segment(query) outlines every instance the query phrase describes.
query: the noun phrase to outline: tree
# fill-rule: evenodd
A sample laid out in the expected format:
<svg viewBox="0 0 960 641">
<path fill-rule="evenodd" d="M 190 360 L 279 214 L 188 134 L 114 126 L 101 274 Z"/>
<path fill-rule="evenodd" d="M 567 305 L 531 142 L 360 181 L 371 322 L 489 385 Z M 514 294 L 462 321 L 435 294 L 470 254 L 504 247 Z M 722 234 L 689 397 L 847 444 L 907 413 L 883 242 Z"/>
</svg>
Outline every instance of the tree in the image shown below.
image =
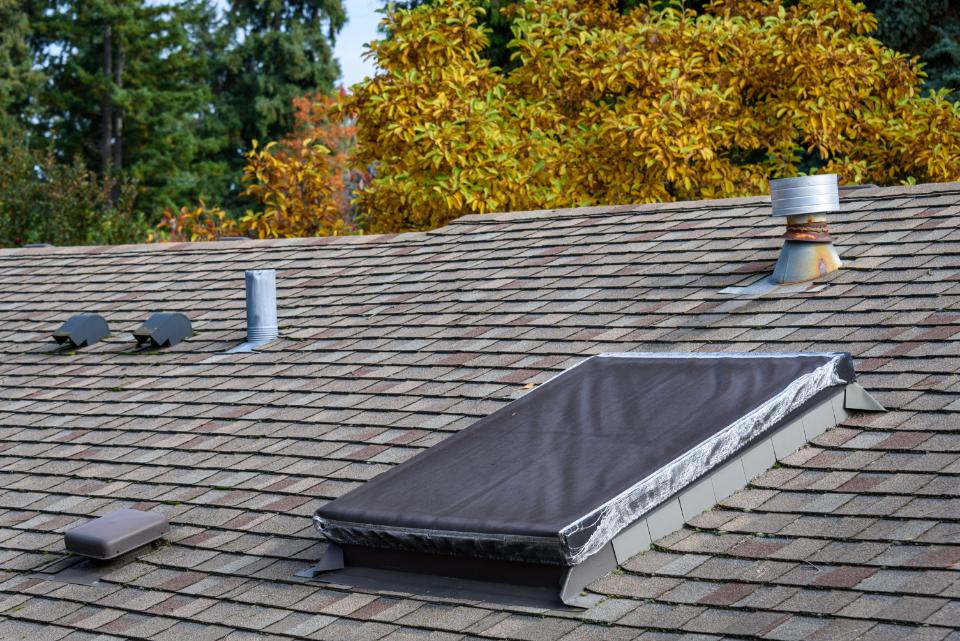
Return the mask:
<svg viewBox="0 0 960 641">
<path fill-rule="evenodd" d="M 29 42 L 30 30 L 28 18 L 18 0 L 0 0 L 0 140 L 16 136 L 22 121 L 30 116 L 30 98 L 38 89 L 42 81 L 42 74 L 34 68 Z"/>
<path fill-rule="evenodd" d="M 344 216 L 340 208 L 341 201 L 335 190 L 340 183 L 331 172 L 333 152 L 315 140 L 303 139 L 295 149 L 278 149 L 276 143 L 270 143 L 261 149 L 256 141 L 246 155 L 247 163 L 244 169 L 244 181 L 247 185 L 242 195 L 254 198 L 259 208 L 248 211 L 238 219 L 231 217 L 220 207 L 208 207 L 202 200 L 197 207 L 182 207 L 176 212 L 168 208 L 157 228 L 156 236 L 175 241 L 213 240 L 226 236 L 245 236 L 257 238 L 282 238 L 355 234 L 355 228 Z"/>
<path fill-rule="evenodd" d="M 32 127 L 34 139 L 52 142 L 60 159 L 81 158 L 87 168 L 96 168 L 105 181 L 122 176 L 138 183 L 138 205 L 143 212 L 158 212 L 164 206 L 203 194 L 208 167 L 201 166 L 204 156 L 221 148 L 223 144 L 205 133 L 205 122 L 214 117 L 208 63 L 194 35 L 213 20 L 212 7 L 204 0 L 165 3 L 140 0 L 46 0 L 31 4 L 34 51 L 37 65 L 45 70 L 50 79 L 36 98 L 41 113 Z"/>
<path fill-rule="evenodd" d="M 218 57 L 215 84 L 216 110 L 229 139 L 220 158 L 232 168 L 235 188 L 239 186 L 239 176 L 245 161 L 243 154 L 253 140 L 279 140 L 288 135 L 295 125 L 294 99 L 311 92 L 330 93 L 340 71 L 331 51 L 335 36 L 345 23 L 346 16 L 341 0 L 230 0 L 224 30 L 226 38 Z M 235 199 L 227 204 L 234 208 L 241 206 L 241 201 Z"/>
<path fill-rule="evenodd" d="M 158 235 L 177 241 L 212 240 L 220 237 L 242 235 L 261 238 L 319 236 L 355 233 L 350 197 L 352 189 L 363 184 L 365 174 L 347 169 L 347 157 L 355 142 L 353 125 L 331 117 L 336 101 L 333 96 L 318 93 L 294 99 L 296 125 L 293 132 L 279 143 L 271 143 L 261 149 L 256 142 L 246 156 L 243 196 L 256 202 L 256 209 L 249 209 L 239 218 L 230 217 L 222 208 L 207 206 L 202 200 L 197 207 L 181 207 L 179 211 L 167 210 L 158 227 Z"/>
<path fill-rule="evenodd" d="M 879 23 L 874 36 L 888 46 L 904 53 L 919 56 L 927 76 L 924 86 L 936 90 L 941 88 L 960 89 L 960 5 L 949 0 L 863 0 L 868 10 L 874 13 Z M 493 65 L 505 70 L 511 69 L 513 65 L 507 44 L 512 38 L 510 20 L 505 17 L 520 0 L 484 0 L 479 4 L 486 10 L 480 21 L 489 29 L 490 42 L 483 54 Z M 652 6 L 659 10 L 669 8 L 694 10 L 700 14 L 711 0 L 653 0 Z M 411 9 L 424 4 L 434 4 L 437 0 L 405 0 L 395 3 L 390 0 L 386 5 L 394 5 L 400 9 Z M 641 0 L 618 0 L 617 7 L 620 12 L 626 12 L 646 3 Z M 954 92 L 947 97 L 953 101 L 960 98 L 960 93 Z"/>
<path fill-rule="evenodd" d="M 0 164 L 0 246 L 18 246 L 30 243 L 49 243 L 57 245 L 105 244 L 141 242 L 147 232 L 143 218 L 134 212 L 135 189 L 131 184 L 115 178 L 101 179 L 78 160 L 67 163 L 59 161 L 51 151 L 34 151 L 20 141 L 8 139 L 0 143 L 0 153 L 5 161 Z"/>
<path fill-rule="evenodd" d="M 947 0 L 865 0 L 869 10 L 875 13 L 878 21 L 878 28 L 875 36 L 889 46 L 899 51 L 919 56 L 927 76 L 926 86 L 935 90 L 941 88 L 960 89 L 960 6 Z M 953 100 L 960 98 L 960 93 L 954 92 L 949 97 Z"/>
<path fill-rule="evenodd" d="M 702 14 L 643 6 L 623 14 L 612 0 L 558 0 L 517 4 L 511 15 L 513 69 L 502 74 L 484 55 L 489 43 L 480 8 L 467 0 L 452 1 L 388 13 L 386 28 L 391 37 L 377 42 L 372 50 L 382 71 L 344 99 L 341 113 L 356 118 L 358 147 L 352 162 L 356 168 L 374 167 L 374 177 L 355 199 L 370 231 L 429 229 L 466 213 L 566 206 L 714 198 L 761 193 L 769 179 L 809 171 L 838 172 L 845 182 L 890 182 L 954 180 L 960 172 L 960 109 L 940 94 L 923 97 L 917 64 L 870 37 L 876 20 L 850 0 L 802 0 L 788 8 L 778 1 L 716 0 Z"/>
<path fill-rule="evenodd" d="M 351 225 L 356 216 L 351 201 L 352 195 L 355 190 L 363 187 L 370 178 L 369 172 L 349 168 L 349 158 L 356 144 L 356 126 L 352 121 L 336 117 L 337 100 L 346 97 L 346 91 L 341 87 L 336 95 L 319 92 L 295 98 L 293 102 L 295 117 L 294 129 L 287 137 L 280 141 L 279 148 L 282 154 L 295 154 L 302 149 L 305 142 L 310 141 L 318 143 L 330 151 L 323 159 L 328 167 L 330 186 L 336 209 L 336 217 Z"/>
</svg>

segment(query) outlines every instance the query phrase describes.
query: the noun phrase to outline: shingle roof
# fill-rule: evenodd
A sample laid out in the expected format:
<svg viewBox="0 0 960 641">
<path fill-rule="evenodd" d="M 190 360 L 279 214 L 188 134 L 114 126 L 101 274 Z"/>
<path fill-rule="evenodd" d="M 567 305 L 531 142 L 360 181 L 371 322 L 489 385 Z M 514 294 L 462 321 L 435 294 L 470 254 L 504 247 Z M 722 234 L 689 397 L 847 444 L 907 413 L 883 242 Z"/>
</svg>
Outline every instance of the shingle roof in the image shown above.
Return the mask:
<svg viewBox="0 0 960 641">
<path fill-rule="evenodd" d="M 434 232 L 346 238 L 0 251 L 0 639 L 297 639 L 362 640 L 557 639 L 960 639 L 960 183 L 850 191 L 830 223 L 846 265 L 812 291 L 738 300 L 718 292 L 772 271 L 783 221 L 770 218 L 767 198 L 470 216 Z M 608 351 L 851 351 L 863 383 L 891 412 L 856 415 L 728 499 L 591 587 L 609 598 L 586 612 L 562 612 L 324 586 L 292 577 L 320 556 L 324 546 L 308 518 L 317 507 L 482 417 L 590 354 Z M 31 572 L 63 552 L 62 531 L 122 506 L 160 510 L 173 522 L 170 543 L 111 573 L 94 587 L 30 579 Z M 282 338 L 255 354 L 223 354 L 244 336 L 243 269 L 278 268 Z M 187 311 L 197 335 L 168 350 L 136 354 L 130 333 L 150 311 Z M 50 335 L 71 313 L 102 312 L 114 333 L 102 343 L 74 353 L 54 354 Z"/>
</svg>

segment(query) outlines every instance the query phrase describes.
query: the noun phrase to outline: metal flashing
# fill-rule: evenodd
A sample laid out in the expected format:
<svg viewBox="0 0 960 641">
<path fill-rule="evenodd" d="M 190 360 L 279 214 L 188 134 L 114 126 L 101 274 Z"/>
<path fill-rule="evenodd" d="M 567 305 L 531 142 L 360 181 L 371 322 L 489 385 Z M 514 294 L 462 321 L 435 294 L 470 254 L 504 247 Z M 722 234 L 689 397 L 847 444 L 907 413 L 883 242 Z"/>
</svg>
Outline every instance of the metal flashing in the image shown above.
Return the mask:
<svg viewBox="0 0 960 641">
<path fill-rule="evenodd" d="M 585 588 L 591 583 L 601 578 L 617 567 L 618 563 L 612 541 L 580 564 L 567 568 L 564 574 L 559 597 L 562 603 L 568 606 L 587 609 L 595 605 L 603 598 L 599 595 L 584 593 Z"/>
<path fill-rule="evenodd" d="M 638 553 L 649 548 L 652 541 L 646 519 L 643 518 L 626 528 L 611 541 L 611 543 L 619 565 L 621 565 Z"/>
<path fill-rule="evenodd" d="M 746 487 L 749 482 L 804 446 L 813 436 L 807 437 L 807 431 L 815 435 L 840 424 L 847 416 L 846 410 L 837 413 L 838 401 L 842 401 L 851 388 L 864 389 L 855 382 L 841 390 L 833 393 L 772 432 L 765 435 L 748 448 L 723 465 L 709 472 L 698 481 L 618 534 L 612 541 L 620 565 L 632 556 L 649 548 L 652 542 L 678 529 L 682 523 L 672 528 L 668 527 L 676 522 L 673 504 L 679 499 L 683 521 L 687 521 Z M 712 489 L 712 501 L 707 508 L 701 509 L 707 499 L 704 487 Z M 637 533 L 649 530 L 646 538 Z"/>
<path fill-rule="evenodd" d="M 844 408 L 856 410 L 876 412 L 883 412 L 887 410 L 858 383 L 852 383 L 847 386 L 844 402 Z"/>
<path fill-rule="evenodd" d="M 811 293 L 823 290 L 827 285 L 808 282 L 798 283 L 783 283 L 775 281 L 772 276 L 768 275 L 746 286 L 731 286 L 721 289 L 718 293 L 725 296 L 729 296 L 739 299 L 750 300 L 767 296 L 771 294 L 783 296 L 788 296 L 792 294 Z"/>
</svg>

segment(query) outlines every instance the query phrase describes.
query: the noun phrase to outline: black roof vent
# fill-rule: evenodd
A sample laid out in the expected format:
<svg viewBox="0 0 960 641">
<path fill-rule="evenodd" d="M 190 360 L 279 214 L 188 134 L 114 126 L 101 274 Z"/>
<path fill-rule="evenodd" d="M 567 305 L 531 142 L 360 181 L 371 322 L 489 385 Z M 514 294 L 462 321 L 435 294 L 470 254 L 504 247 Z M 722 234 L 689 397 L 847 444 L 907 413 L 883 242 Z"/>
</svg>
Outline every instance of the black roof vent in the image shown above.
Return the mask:
<svg viewBox="0 0 960 641">
<path fill-rule="evenodd" d="M 149 343 L 152 347 L 162 347 L 173 346 L 192 335 L 192 324 L 185 314 L 177 312 L 158 312 L 153 314 L 145 321 L 141 327 L 134 331 L 134 336 L 140 346 Z"/>
<path fill-rule="evenodd" d="M 99 560 L 110 560 L 157 540 L 169 530 L 169 523 L 163 515 L 155 512 L 148 512 L 132 509 L 121 509 L 67 531 L 64 538 L 67 551 Z"/>
<path fill-rule="evenodd" d="M 60 345 L 67 344 L 75 348 L 92 345 L 110 334 L 109 327 L 103 316 L 92 313 L 75 315 L 66 321 L 52 336 Z"/>
</svg>

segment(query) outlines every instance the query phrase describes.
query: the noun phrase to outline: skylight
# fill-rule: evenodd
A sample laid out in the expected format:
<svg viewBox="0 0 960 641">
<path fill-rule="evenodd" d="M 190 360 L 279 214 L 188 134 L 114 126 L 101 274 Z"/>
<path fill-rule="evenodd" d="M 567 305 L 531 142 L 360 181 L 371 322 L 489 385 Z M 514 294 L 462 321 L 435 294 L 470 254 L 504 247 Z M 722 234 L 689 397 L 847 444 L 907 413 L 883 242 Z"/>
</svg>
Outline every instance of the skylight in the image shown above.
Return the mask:
<svg viewBox="0 0 960 641">
<path fill-rule="evenodd" d="M 763 469 L 773 464 L 775 435 L 789 433 L 796 450 L 805 440 L 803 416 L 822 431 L 842 420 L 844 390 L 855 378 L 849 354 L 626 354 L 593 356 L 447 440 L 318 509 L 314 518 L 319 530 L 335 545 L 315 571 L 318 579 L 350 583 L 360 577 L 370 585 L 373 570 L 425 575 L 420 583 L 428 592 L 453 576 L 464 585 L 487 581 L 514 584 L 520 597 L 531 589 L 550 589 L 569 605 L 588 605 L 579 594 L 583 587 L 649 542 L 656 515 L 676 503 L 696 486 L 708 488 L 696 509 L 706 509 L 747 482 L 739 456 L 763 446 L 771 451 Z M 719 474 L 733 463 L 744 481 L 729 491 L 717 489 Z"/>
</svg>

